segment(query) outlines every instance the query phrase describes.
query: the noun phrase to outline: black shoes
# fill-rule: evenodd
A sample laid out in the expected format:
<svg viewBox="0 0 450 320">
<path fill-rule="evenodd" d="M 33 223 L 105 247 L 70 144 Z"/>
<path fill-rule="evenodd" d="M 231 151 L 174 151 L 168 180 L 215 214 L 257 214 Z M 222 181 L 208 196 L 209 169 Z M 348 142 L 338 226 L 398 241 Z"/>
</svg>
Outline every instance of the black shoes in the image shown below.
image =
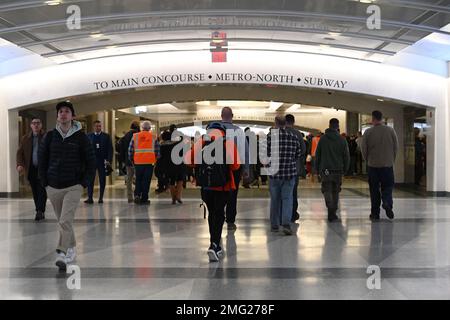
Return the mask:
<svg viewBox="0 0 450 320">
<path fill-rule="evenodd" d="M 271 232 L 278 232 L 279 230 L 279 226 L 271 226 Z"/>
<path fill-rule="evenodd" d="M 180 199 L 175 200 L 180 204 L 183 204 L 182 200 Z"/>
<path fill-rule="evenodd" d="M 293 233 L 291 228 L 290 225 L 284 225 L 282 230 L 285 235 L 292 235 Z"/>
<path fill-rule="evenodd" d="M 227 230 L 233 231 L 237 229 L 237 225 L 236 227 L 235 223 L 227 223 Z"/>
<path fill-rule="evenodd" d="M 336 213 L 336 210 L 332 209 L 328 209 L 328 221 L 331 222 L 339 221 L 339 218 Z"/>
<path fill-rule="evenodd" d="M 93 199 L 89 198 L 83 202 L 87 204 L 92 204 L 94 203 Z M 104 203 L 103 202 L 103 199 L 99 199 L 98 202 L 100 204 Z"/>
<path fill-rule="evenodd" d="M 393 208 L 384 207 L 383 205 L 383 209 L 385 210 L 386 215 L 390 220 L 394 219 L 394 213 L 392 209 Z"/>
<path fill-rule="evenodd" d="M 392 209 L 391 208 L 383 207 L 386 213 L 386 215 L 390 220 L 394 219 L 394 213 Z M 378 213 L 371 213 L 370 216 L 369 215 L 371 221 L 379 221 L 380 219 L 380 214 Z"/>
<path fill-rule="evenodd" d="M 150 205 L 150 200 L 140 200 L 139 203 L 141 205 Z"/>
<path fill-rule="evenodd" d="M 45 219 L 45 215 L 44 212 L 38 211 L 36 212 L 35 221 L 40 221 Z"/>
<path fill-rule="evenodd" d="M 394 213 L 392 209 L 387 209 L 386 211 L 386 215 L 390 220 L 394 219 Z"/>
<path fill-rule="evenodd" d="M 223 254 L 222 248 L 218 245 L 214 243 L 212 243 L 208 249 L 207 253 L 209 258 L 209 261 L 212 262 L 218 262 L 219 260 L 219 258 L 221 258 Z"/>
</svg>

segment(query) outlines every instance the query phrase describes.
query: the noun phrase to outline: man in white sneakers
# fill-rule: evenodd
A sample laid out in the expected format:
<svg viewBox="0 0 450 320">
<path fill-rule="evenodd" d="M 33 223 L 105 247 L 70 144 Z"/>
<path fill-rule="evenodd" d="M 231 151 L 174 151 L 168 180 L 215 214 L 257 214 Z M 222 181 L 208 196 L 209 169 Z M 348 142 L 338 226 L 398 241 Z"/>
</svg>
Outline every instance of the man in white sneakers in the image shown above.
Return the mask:
<svg viewBox="0 0 450 320">
<path fill-rule="evenodd" d="M 81 123 L 74 120 L 75 113 L 72 103 L 64 101 L 56 104 L 57 116 L 57 123 L 56 128 L 48 132 L 39 146 L 39 156 L 38 167 L 39 177 L 53 206 L 58 223 L 59 241 L 56 249 L 57 255 L 56 264 L 60 270 L 66 270 L 67 264 L 73 262 L 76 256 L 76 241 L 72 224 L 74 219 L 75 212 L 79 203 L 83 190 L 93 178 L 95 173 L 95 157 L 93 148 L 82 128 Z"/>
</svg>

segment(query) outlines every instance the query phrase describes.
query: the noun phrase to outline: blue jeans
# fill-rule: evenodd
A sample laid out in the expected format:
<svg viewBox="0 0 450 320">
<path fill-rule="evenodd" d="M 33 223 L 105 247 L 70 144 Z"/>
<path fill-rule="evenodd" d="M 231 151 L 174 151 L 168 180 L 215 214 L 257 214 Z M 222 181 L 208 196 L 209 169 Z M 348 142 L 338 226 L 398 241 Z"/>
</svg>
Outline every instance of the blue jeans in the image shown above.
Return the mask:
<svg viewBox="0 0 450 320">
<path fill-rule="evenodd" d="M 368 167 L 368 179 L 370 191 L 371 203 L 371 213 L 376 215 L 380 215 L 380 206 L 381 202 L 384 209 L 393 209 L 393 199 L 392 194 L 394 186 L 394 176 L 393 167 L 381 167 L 383 168 Z"/>
<path fill-rule="evenodd" d="M 279 179 L 270 179 L 269 186 L 270 195 L 271 199 L 270 208 L 270 218 L 272 227 L 279 226 L 281 221 L 281 225 L 290 225 L 291 220 L 292 216 L 293 204 L 293 190 L 297 176 L 287 180 Z"/>
<path fill-rule="evenodd" d="M 153 171 L 153 165 L 135 165 L 135 174 L 136 180 L 135 191 L 134 195 L 144 202 L 148 200 L 151 180 Z"/>
</svg>

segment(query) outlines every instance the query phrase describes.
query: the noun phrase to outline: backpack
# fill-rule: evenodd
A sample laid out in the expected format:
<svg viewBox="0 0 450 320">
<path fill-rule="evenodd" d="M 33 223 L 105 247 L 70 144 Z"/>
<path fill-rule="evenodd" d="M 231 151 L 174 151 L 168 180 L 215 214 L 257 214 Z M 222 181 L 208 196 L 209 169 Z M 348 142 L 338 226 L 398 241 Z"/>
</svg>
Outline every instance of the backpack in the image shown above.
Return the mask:
<svg viewBox="0 0 450 320">
<path fill-rule="evenodd" d="M 218 163 L 217 164 L 215 160 L 212 164 L 205 163 L 204 158 L 204 154 L 206 151 L 214 157 L 215 155 L 215 150 L 209 151 L 213 146 L 212 143 L 214 141 L 206 141 L 205 145 L 202 147 L 201 154 L 202 158 L 202 163 L 196 166 L 195 171 L 196 180 L 198 185 L 204 188 L 217 187 L 224 187 L 230 179 L 229 166 L 226 162 L 226 141 L 225 136 L 226 130 L 222 123 L 214 122 L 208 125 L 207 129 L 218 129 L 222 131 L 224 135 L 223 142 L 223 163 Z"/>
</svg>

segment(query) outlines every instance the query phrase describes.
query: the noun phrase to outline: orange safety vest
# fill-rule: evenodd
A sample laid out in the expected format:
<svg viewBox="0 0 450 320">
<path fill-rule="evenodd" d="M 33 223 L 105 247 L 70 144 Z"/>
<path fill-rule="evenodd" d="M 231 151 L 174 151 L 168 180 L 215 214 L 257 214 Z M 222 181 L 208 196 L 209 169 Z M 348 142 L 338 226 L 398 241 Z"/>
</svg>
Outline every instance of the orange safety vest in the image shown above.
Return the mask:
<svg viewBox="0 0 450 320">
<path fill-rule="evenodd" d="M 314 156 L 315 156 L 317 147 L 320 139 L 320 136 L 317 136 L 312 138 L 312 142 L 311 155 Z"/>
<path fill-rule="evenodd" d="M 141 132 L 133 134 L 134 146 L 134 164 L 138 165 L 143 164 L 152 164 L 156 163 L 156 158 L 154 150 L 153 139 L 153 134 L 149 131 L 141 131 Z"/>
</svg>

